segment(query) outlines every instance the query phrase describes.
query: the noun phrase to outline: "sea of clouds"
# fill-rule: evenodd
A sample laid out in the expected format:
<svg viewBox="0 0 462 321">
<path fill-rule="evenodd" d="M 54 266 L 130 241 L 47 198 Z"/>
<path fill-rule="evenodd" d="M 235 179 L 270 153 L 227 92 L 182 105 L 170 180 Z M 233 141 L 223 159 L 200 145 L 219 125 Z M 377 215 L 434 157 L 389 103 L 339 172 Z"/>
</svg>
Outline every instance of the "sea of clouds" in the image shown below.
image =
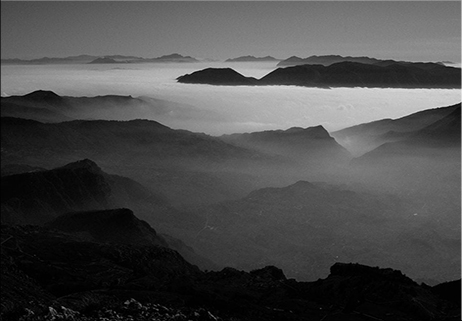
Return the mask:
<svg viewBox="0 0 462 321">
<path fill-rule="evenodd" d="M 246 76 L 260 78 L 276 68 L 276 63 L 242 63 L 203 62 L 178 64 L 172 63 L 129 64 L 35 65 L 1 65 L 1 96 L 22 95 L 37 90 L 50 90 L 60 95 L 73 96 L 130 95 L 134 97 L 147 97 L 171 102 L 171 113 L 157 120 L 156 114 L 149 115 L 143 114 L 142 117 L 160 121 L 168 126 L 216 135 L 238 132 L 245 132 L 322 125 L 329 131 L 333 131 L 357 124 L 385 118 L 398 118 L 425 109 L 446 106 L 461 102 L 461 89 L 451 89 L 336 88 L 332 89 L 309 88 L 293 86 L 218 86 L 176 83 L 176 77 L 209 67 L 230 67 Z"/>
</svg>

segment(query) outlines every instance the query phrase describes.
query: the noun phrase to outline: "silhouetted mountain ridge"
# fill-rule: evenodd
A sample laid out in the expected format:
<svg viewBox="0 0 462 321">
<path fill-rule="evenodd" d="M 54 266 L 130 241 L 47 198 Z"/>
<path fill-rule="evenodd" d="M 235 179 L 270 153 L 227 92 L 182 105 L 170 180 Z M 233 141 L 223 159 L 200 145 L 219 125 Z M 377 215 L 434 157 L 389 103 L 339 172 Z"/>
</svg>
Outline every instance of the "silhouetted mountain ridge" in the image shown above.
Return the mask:
<svg viewBox="0 0 462 321">
<path fill-rule="evenodd" d="M 435 157 L 447 155 L 448 153 L 460 161 L 461 127 L 461 109 L 460 104 L 451 107 L 451 113 L 436 121 L 418 130 L 401 135 L 396 141 L 386 142 L 373 150 L 355 159 L 355 162 L 380 161 L 378 162 L 386 161 L 387 158 L 394 158 L 402 156 L 419 156 L 431 154 Z"/>
<path fill-rule="evenodd" d="M 271 61 L 279 61 L 279 59 L 277 59 L 271 56 L 260 57 L 256 57 L 251 55 L 246 55 L 248 56 L 242 56 L 234 58 L 230 58 L 225 61 L 226 62 L 252 62 Z"/>
<path fill-rule="evenodd" d="M 174 237 L 167 235 L 167 241 L 161 237 L 145 222 L 134 216 L 132 209 L 142 218 L 149 221 L 154 226 L 159 226 L 167 229 L 177 221 L 189 225 L 193 218 L 174 209 L 162 195 L 155 194 L 133 180 L 115 175 L 108 175 L 95 163 L 87 158 L 55 169 L 32 172 L 1 177 L 1 192 L 2 224 L 33 224 L 37 225 L 52 224 L 49 226 L 68 232 L 85 232 L 90 233 L 92 241 L 124 243 L 133 244 L 151 244 L 163 245 L 170 244 L 170 247 L 176 249 L 190 261 L 204 268 L 213 268 L 215 264 L 201 257 L 179 240 Z M 131 209 L 117 209 L 127 207 Z"/>
<path fill-rule="evenodd" d="M 322 125 L 304 128 L 298 127 L 293 127 L 286 130 L 278 130 L 226 135 L 219 137 L 223 140 L 240 147 L 250 148 L 267 153 L 281 155 L 286 157 L 290 157 L 295 161 L 299 162 L 320 161 L 325 164 L 330 163 L 340 163 L 344 162 L 350 158 L 349 152 L 337 143 L 329 134 Z"/>
<path fill-rule="evenodd" d="M 191 74 L 181 76 L 177 78 L 177 82 L 219 85 L 291 85 L 311 87 L 381 87 L 404 88 L 461 88 L 461 69 L 434 64 L 429 69 L 427 64 L 399 63 L 383 66 L 345 61 L 326 66 L 320 65 L 298 65 L 277 69 L 259 79 L 246 77 L 228 68 L 224 69 L 210 68 L 195 72 Z"/>
<path fill-rule="evenodd" d="M 355 154 L 362 154 L 375 148 L 386 142 L 398 141 L 406 138 L 434 123 L 442 119 L 460 108 L 460 103 L 451 106 L 429 109 L 421 111 L 396 119 L 385 119 L 357 125 L 330 133 L 337 141 Z"/>
<path fill-rule="evenodd" d="M 250 77 L 246 77 L 242 75 L 234 70 L 230 68 L 208 68 L 203 70 L 184 75 L 177 78 L 177 81 L 183 83 L 196 83 L 203 84 L 226 85 L 252 85 L 256 84 L 256 79 Z"/>
</svg>

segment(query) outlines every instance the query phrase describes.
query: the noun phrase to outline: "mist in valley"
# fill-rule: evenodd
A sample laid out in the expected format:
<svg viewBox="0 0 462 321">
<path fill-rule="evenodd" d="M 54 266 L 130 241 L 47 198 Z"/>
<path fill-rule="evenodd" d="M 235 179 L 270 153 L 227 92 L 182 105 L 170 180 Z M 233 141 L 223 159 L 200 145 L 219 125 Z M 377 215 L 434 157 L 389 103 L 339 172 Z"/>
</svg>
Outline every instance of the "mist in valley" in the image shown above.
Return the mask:
<svg viewBox="0 0 462 321">
<path fill-rule="evenodd" d="M 433 116 L 407 129 L 406 135 L 382 140 L 364 131 L 353 149 L 349 136 L 337 134 L 342 128 L 378 120 L 403 117 L 426 109 L 449 106 L 460 102 L 460 90 L 439 89 L 311 88 L 288 86 L 220 86 L 181 84 L 174 81 L 177 76 L 208 66 L 225 66 L 215 62 L 188 64 L 155 64 L 2 66 L 2 97 L 24 95 L 36 90 L 49 90 L 66 99 L 67 107 L 50 109 L 52 114 L 41 115 L 44 124 L 27 127 L 35 130 L 28 134 L 25 123 L 9 121 L 2 124 L 2 163 L 35 166 L 48 170 L 86 158 L 92 160 L 105 172 L 134 180 L 165 201 L 167 205 L 153 207 L 149 197 L 135 196 L 138 192 L 120 198 L 113 206 L 131 208 L 137 216 L 151 224 L 156 230 L 182 240 L 198 254 L 220 267 L 229 266 L 246 270 L 272 265 L 282 268 L 287 276 L 311 281 L 324 276 L 334 262 L 357 262 L 370 265 L 391 266 L 411 277 L 432 284 L 459 278 L 460 272 L 460 145 L 443 146 L 405 147 L 399 152 L 384 152 L 375 157 L 367 155 L 384 143 L 392 143 L 413 135 L 448 115 Z M 274 63 L 236 63 L 228 66 L 247 76 L 260 77 L 274 69 Z M 149 119 L 171 128 L 166 128 L 154 122 L 102 122 L 97 120 L 129 121 L 135 119 Z M 246 132 L 261 132 L 254 135 L 228 135 Z M 380 135 L 395 129 L 386 127 Z M 33 115 L 26 107 L 23 114 Z M 93 121 L 65 122 L 78 119 Z"/>
<path fill-rule="evenodd" d="M 177 83 L 175 79 L 181 75 L 209 67 L 219 68 L 230 67 L 246 76 L 261 77 L 276 68 L 276 63 L 247 63 L 199 62 L 201 63 L 165 64 L 160 63 L 152 64 L 67 65 L 43 65 L 29 66 L 1 65 L 2 78 L 1 83 L 2 96 L 23 95 L 36 90 L 50 90 L 61 96 L 79 96 L 121 95 L 145 98 L 147 103 L 129 111 L 125 108 L 86 110 L 80 116 L 78 112 L 72 117 L 87 119 L 110 119 L 125 120 L 139 118 L 153 119 L 175 129 L 183 129 L 215 135 L 260 131 L 271 129 L 287 129 L 291 127 L 305 127 L 321 125 L 331 132 L 362 123 L 387 118 L 398 118 L 424 109 L 451 105 L 460 102 L 460 89 L 390 89 L 368 88 L 339 88 L 325 89 L 290 86 L 214 86 Z"/>
</svg>

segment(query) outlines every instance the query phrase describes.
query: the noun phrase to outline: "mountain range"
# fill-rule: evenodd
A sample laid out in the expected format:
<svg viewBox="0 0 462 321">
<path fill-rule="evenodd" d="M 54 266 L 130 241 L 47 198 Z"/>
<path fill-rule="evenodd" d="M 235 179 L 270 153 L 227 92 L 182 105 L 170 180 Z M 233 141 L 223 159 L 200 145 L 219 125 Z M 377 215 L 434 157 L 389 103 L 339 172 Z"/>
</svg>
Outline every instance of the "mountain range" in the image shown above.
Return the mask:
<svg viewBox="0 0 462 321">
<path fill-rule="evenodd" d="M 293 56 L 279 62 L 277 66 L 289 66 L 310 64 L 311 65 L 319 65 L 328 66 L 336 63 L 343 62 L 352 62 L 382 66 L 385 66 L 395 64 L 416 64 L 416 63 L 403 61 L 397 61 L 389 59 L 384 60 L 365 56 L 355 57 L 350 56 L 330 55 L 323 55 L 319 56 L 313 55 L 306 58 L 302 58 L 295 56 Z M 436 62 L 436 64 L 443 65 L 446 63 L 451 64 L 453 62 Z M 429 64 L 427 63 L 417 63 L 418 64 Z"/>
<path fill-rule="evenodd" d="M 116 55 L 107 55 L 103 56 L 85 55 L 62 57 L 45 57 L 36 59 L 26 60 L 14 58 L 15 59 L 1 59 L 1 64 L 25 65 L 32 64 L 30 65 L 53 64 L 77 64 L 94 63 L 92 64 L 101 63 L 138 63 L 161 62 L 175 62 L 179 63 L 188 62 L 198 62 L 199 60 L 189 56 L 185 56 L 175 53 L 153 58 L 146 58 L 134 56 Z"/>
<path fill-rule="evenodd" d="M 326 55 L 320 56 L 314 55 L 306 58 L 302 58 L 295 56 L 293 56 L 281 61 L 276 65 L 281 66 L 289 66 L 309 64 L 314 65 L 319 65 L 328 66 L 335 63 L 344 62 L 353 62 L 367 64 L 375 64 L 383 61 L 378 59 L 364 56 L 362 57 L 356 57 L 346 56 L 346 57 L 338 55 Z"/>
<path fill-rule="evenodd" d="M 330 133 L 321 126 L 225 135 L 217 137 L 172 128 L 154 120 L 131 119 L 128 110 L 158 108 L 160 114 L 168 108 L 159 101 L 127 96 L 69 97 L 45 91 L 38 91 L 23 96 L 1 97 L 2 177 L 1 181 L 2 239 L 2 314 L 13 320 L 28 313 L 54 313 L 49 319 L 62 313 L 107 318 L 128 314 L 141 320 L 149 312 L 152 318 L 170 320 L 173 311 L 179 320 L 254 320 L 283 319 L 348 320 L 360 318 L 390 320 L 460 320 L 460 280 L 431 287 L 442 281 L 459 279 L 460 273 L 460 104 L 423 111 L 394 120 L 386 119 Z M 115 115 L 127 110 L 124 120 L 81 120 L 82 115 L 97 117 L 99 109 Z M 401 271 L 376 268 L 390 266 Z M 415 68 L 432 69 L 432 64 Z M 237 75 L 228 70 L 230 80 Z"/>
<path fill-rule="evenodd" d="M 373 64 L 344 61 L 325 66 L 316 64 L 314 65 L 308 64 L 279 68 L 273 71 L 259 79 L 244 76 L 229 68 L 222 69 L 214 68 L 209 68 L 177 77 L 177 81 L 181 83 L 192 83 L 218 85 L 290 85 L 327 88 L 332 87 L 368 87 L 419 88 L 461 88 L 461 69 L 446 66 L 434 63 L 417 63 L 397 62 L 380 64 Z"/>
<path fill-rule="evenodd" d="M 202 313 L 226 320 L 266 320 L 270 318 L 300 320 L 310 319 L 321 320 L 334 313 L 337 320 L 350 320 L 360 316 L 385 320 L 408 319 L 457 320 L 460 316 L 460 281 L 447 282 L 433 287 L 415 282 L 400 271 L 375 267 L 380 260 L 393 258 L 393 265 L 400 265 L 396 247 L 403 247 L 404 242 L 427 242 L 418 254 L 414 245 L 400 260 L 411 260 L 405 268 L 449 262 L 449 256 L 439 262 L 432 259 L 435 246 L 448 246 L 449 240 L 439 235 L 441 245 L 429 238 L 402 236 L 410 218 L 401 217 L 402 202 L 393 197 L 354 192 L 343 187 L 301 181 L 283 188 L 267 188 L 254 191 L 245 198 L 198 209 L 197 213 L 175 213 L 161 197 L 153 195 L 137 183 L 125 178 L 106 174 L 93 162 L 84 160 L 48 171 L 39 171 L 2 177 L 2 220 L 7 206 L 13 217 L 30 208 L 29 217 L 41 217 L 41 227 L 2 221 L 2 316 L 7 320 L 30 313 L 50 319 L 61 315 L 88 316 L 100 321 L 113 309 L 112 316 L 131 314 L 140 318 L 148 312 L 162 320 L 171 320 L 171 311 L 194 320 L 203 320 Z M 203 272 L 192 264 L 208 262 L 196 250 L 236 265 L 250 264 L 267 267 L 258 268 L 246 267 L 247 272 L 229 267 L 221 269 L 210 264 L 205 268 L 219 271 Z M 151 226 L 164 226 L 167 219 L 187 243 L 158 232 Z M 313 282 L 301 282 L 309 270 L 330 268 L 330 275 Z M 140 219 L 130 209 L 116 206 L 137 206 L 136 212 L 150 220 L 150 224 Z M 43 208 L 56 209 L 54 217 L 39 216 Z M 368 265 L 339 263 L 354 259 L 371 262 Z M 148 216 L 140 209 L 145 201 L 152 212 Z M 100 210 L 79 211 L 100 203 Z M 273 263 L 279 263 L 289 275 L 298 279 L 289 278 Z M 170 213 L 163 218 L 159 213 L 166 210 Z M 373 255 L 377 248 L 384 252 Z M 199 222 L 205 226 L 193 227 Z"/>
<path fill-rule="evenodd" d="M 169 226 L 178 221 L 185 222 L 190 222 L 191 218 L 173 208 L 162 195 L 157 195 L 138 183 L 125 177 L 105 174 L 94 162 L 87 160 L 82 160 L 51 170 L 46 170 L 3 176 L 1 182 L 1 194 L 2 224 L 40 225 L 51 224 L 50 227 L 65 231 L 87 235 L 86 239 L 109 242 L 151 245 L 160 245 L 174 248 L 193 263 L 205 268 L 217 267 L 212 262 L 196 254 L 193 249 L 187 246 L 180 240 L 168 235 L 160 236 L 145 222 L 136 218 L 130 209 L 113 210 L 129 207 L 160 226 Z"/>
<path fill-rule="evenodd" d="M 227 62 L 272 62 L 281 61 L 271 56 L 260 57 L 250 56 L 252 55 L 248 55 L 246 56 L 242 56 L 234 58 L 230 58 L 224 61 Z"/>
<path fill-rule="evenodd" d="M 304 164 L 313 166 L 316 161 L 321 162 L 344 163 L 350 159 L 351 155 L 347 150 L 337 143 L 335 139 L 327 132 L 325 128 L 320 125 L 306 128 L 295 127 L 284 130 L 265 131 L 240 134 L 223 135 L 219 138 L 229 143 L 239 146 L 263 152 L 269 154 L 276 154 L 287 157 Z"/>
</svg>

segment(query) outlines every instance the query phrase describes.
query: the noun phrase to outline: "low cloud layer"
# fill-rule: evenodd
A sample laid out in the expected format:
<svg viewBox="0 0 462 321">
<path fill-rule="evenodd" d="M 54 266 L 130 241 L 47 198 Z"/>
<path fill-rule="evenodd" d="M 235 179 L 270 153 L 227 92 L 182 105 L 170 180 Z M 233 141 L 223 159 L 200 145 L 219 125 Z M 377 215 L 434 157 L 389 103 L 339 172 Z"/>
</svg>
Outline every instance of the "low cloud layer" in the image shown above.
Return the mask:
<svg viewBox="0 0 462 321">
<path fill-rule="evenodd" d="M 207 67 L 230 67 L 247 76 L 260 77 L 275 68 L 274 63 L 260 63 L 256 64 L 240 63 L 226 65 L 222 63 L 196 63 L 192 64 L 91 65 L 2 66 L 1 86 L 3 95 L 22 95 L 38 89 L 51 90 L 60 95 L 76 96 L 119 95 L 143 96 L 172 102 L 167 108 L 169 112 L 162 115 L 145 113 L 138 116 L 142 118 L 149 118 L 160 121 L 169 126 L 217 135 L 238 132 L 247 132 L 268 129 L 284 129 L 295 126 L 306 127 L 322 124 L 330 131 L 336 130 L 357 124 L 385 118 L 397 118 L 420 110 L 454 104 L 461 101 L 461 90 L 433 89 L 405 89 L 343 88 L 325 89 L 290 86 L 238 86 L 234 87 L 187 84 L 176 83 L 175 77 Z M 110 115 L 101 115 L 102 118 L 110 118 Z"/>
</svg>

